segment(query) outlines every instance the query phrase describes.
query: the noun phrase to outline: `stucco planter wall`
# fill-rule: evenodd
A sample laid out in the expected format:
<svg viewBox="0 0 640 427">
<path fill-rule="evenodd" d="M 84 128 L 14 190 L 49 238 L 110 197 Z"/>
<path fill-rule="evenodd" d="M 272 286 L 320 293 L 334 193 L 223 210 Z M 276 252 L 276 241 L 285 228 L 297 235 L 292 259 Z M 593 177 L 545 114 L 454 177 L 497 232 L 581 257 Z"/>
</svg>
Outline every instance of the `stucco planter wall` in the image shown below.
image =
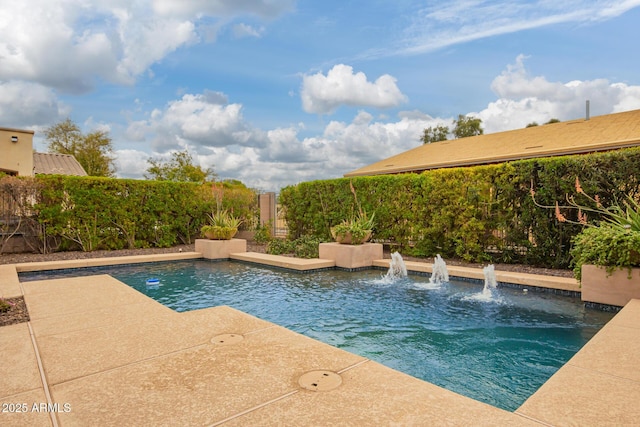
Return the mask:
<svg viewBox="0 0 640 427">
<path fill-rule="evenodd" d="M 605 268 L 593 265 L 582 265 L 582 271 L 581 288 L 583 301 L 612 305 L 621 307 L 625 305 L 632 299 L 640 299 L 640 268 L 632 268 L 630 277 L 628 269 L 618 269 L 608 276 Z"/>
<path fill-rule="evenodd" d="M 204 258 L 209 259 L 228 259 L 231 253 L 241 253 L 246 252 L 247 244 L 246 240 L 233 238 L 229 240 L 218 240 L 196 239 L 195 246 L 195 251 L 202 253 Z"/>
<path fill-rule="evenodd" d="M 372 266 L 374 260 L 378 260 L 383 258 L 383 245 L 378 243 L 366 243 L 358 245 L 349 245 L 334 242 L 330 243 L 321 243 L 319 246 L 319 259 L 334 260 L 337 267 L 352 269 Z"/>
</svg>

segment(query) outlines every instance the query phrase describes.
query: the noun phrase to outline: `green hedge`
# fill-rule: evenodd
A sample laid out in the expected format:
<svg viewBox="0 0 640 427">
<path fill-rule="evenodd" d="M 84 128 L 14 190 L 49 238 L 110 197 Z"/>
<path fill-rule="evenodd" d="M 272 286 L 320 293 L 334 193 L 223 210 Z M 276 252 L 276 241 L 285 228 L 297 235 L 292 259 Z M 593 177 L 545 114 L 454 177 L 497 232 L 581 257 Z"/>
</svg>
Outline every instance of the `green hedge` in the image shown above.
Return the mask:
<svg viewBox="0 0 640 427">
<path fill-rule="evenodd" d="M 90 177 L 42 176 L 36 178 L 40 185 L 40 191 L 32 214 L 42 226 L 42 251 L 61 249 L 78 249 L 85 250 L 154 247 L 168 247 L 178 244 L 191 244 L 200 234 L 200 229 L 216 205 L 211 184 L 133 180 Z M 237 182 L 216 183 L 223 188 L 222 207 L 242 218 L 247 225 L 254 224 L 257 211 L 257 198 L 254 191 Z"/>
<path fill-rule="evenodd" d="M 307 235 L 330 239 L 330 228 L 358 211 L 349 183 L 354 186 L 358 200 L 364 210 L 375 215 L 374 239 L 393 244 L 404 253 L 422 256 L 442 255 L 470 261 L 520 263 L 568 269 L 570 263 L 571 238 L 582 230 L 580 225 L 556 222 L 553 209 L 543 209 L 534 205 L 530 192 L 533 185 L 538 203 L 553 206 L 557 200 L 562 204 L 566 196 L 575 193 L 574 185 L 577 176 L 587 194 L 598 194 L 604 205 L 628 195 L 636 196 L 639 189 L 640 169 L 640 148 L 630 148 L 611 152 L 516 161 L 495 165 L 434 170 L 423 173 L 346 178 L 302 183 L 282 189 L 280 196 L 291 238 Z M 564 215 L 575 219 L 576 212 L 568 211 Z"/>
</svg>

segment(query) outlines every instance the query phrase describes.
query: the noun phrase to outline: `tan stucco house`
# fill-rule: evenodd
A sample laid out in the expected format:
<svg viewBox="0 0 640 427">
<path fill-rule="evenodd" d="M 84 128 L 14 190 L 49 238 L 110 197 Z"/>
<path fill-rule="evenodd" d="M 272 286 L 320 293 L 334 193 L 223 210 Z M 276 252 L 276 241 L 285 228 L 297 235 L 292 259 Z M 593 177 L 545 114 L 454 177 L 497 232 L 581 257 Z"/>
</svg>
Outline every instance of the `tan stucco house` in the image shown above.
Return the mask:
<svg viewBox="0 0 640 427">
<path fill-rule="evenodd" d="M 0 127 L 0 171 L 12 175 L 30 176 L 33 175 L 33 139 L 34 131 Z"/>
<path fill-rule="evenodd" d="M 63 175 L 87 176 L 86 172 L 74 156 L 70 155 L 51 153 L 38 153 L 33 151 L 33 141 L 34 131 L 0 127 L 0 171 L 11 175 L 24 176 L 33 176 L 39 174 L 52 175 L 50 174 Z"/>
</svg>

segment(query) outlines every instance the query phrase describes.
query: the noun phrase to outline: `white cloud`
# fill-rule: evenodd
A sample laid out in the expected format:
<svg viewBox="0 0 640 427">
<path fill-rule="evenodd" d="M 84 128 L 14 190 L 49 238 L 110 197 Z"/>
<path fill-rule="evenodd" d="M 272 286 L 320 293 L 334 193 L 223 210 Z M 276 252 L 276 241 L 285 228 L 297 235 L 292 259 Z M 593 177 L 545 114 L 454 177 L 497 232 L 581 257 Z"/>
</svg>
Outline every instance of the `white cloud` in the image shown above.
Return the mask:
<svg viewBox="0 0 640 427">
<path fill-rule="evenodd" d="M 168 157 L 171 150 L 188 149 L 201 166 L 214 168 L 219 177 L 238 179 L 251 186 L 267 190 L 277 190 L 283 186 L 307 180 L 340 177 L 346 172 L 385 157 L 416 146 L 423 128 L 440 120 L 415 112 L 402 112 L 396 122 L 387 123 L 375 120 L 371 114 L 365 111 L 358 112 L 351 122 L 331 121 L 320 136 L 301 137 L 299 133 L 305 131 L 303 124 L 264 131 L 253 127 L 242 117 L 240 104 L 219 104 L 214 102 L 227 97 L 223 94 L 211 92 L 202 94 L 187 94 L 179 99 L 169 102 L 164 109 L 151 111 L 147 120 L 131 122 L 125 134 L 130 141 L 150 141 L 154 151 L 154 157 Z M 116 166 L 121 177 L 141 177 L 146 167 L 146 159 L 150 156 L 134 149 L 117 150 Z"/>
<path fill-rule="evenodd" d="M 179 20 L 169 17 L 160 18 L 152 13 L 148 4 L 142 3 L 73 0 L 62 3 L 42 0 L 34 2 L 4 2 L 0 25 L 0 80 L 21 79 L 37 82 L 69 93 L 80 93 L 91 89 L 98 78 L 118 83 L 131 83 L 151 65 L 179 47 L 196 39 L 193 22 L 186 20 Z"/>
<path fill-rule="evenodd" d="M 148 121 L 134 121 L 129 124 L 125 131 L 124 135 L 127 140 L 137 142 L 141 142 L 146 140 L 146 134 L 153 131 Z"/>
<path fill-rule="evenodd" d="M 136 77 L 142 74 L 152 65 L 163 58 L 168 54 L 187 44 L 196 42 L 198 38 L 195 31 L 195 24 L 190 21 L 181 21 L 174 19 L 160 19 L 153 17 L 145 18 L 138 16 L 122 13 L 118 13 L 119 23 L 119 39 L 113 42 L 122 46 L 115 72 L 114 80 L 119 80 L 123 83 L 133 83 Z"/>
<path fill-rule="evenodd" d="M 60 102 L 52 90 L 41 85 L 19 81 L 12 81 L 4 83 L 0 82 L 0 117 L 5 126 L 16 127 L 23 127 L 46 126 L 53 122 L 61 119 L 70 113 L 69 107 Z"/>
<path fill-rule="evenodd" d="M 130 178 L 141 179 L 148 166 L 147 161 L 150 157 L 150 155 L 142 151 L 131 149 L 121 149 L 119 150 L 115 150 L 114 161 L 115 168 L 118 176 L 122 178 Z"/>
<path fill-rule="evenodd" d="M 265 148 L 259 151 L 260 157 L 264 161 L 293 162 L 302 162 L 311 160 L 306 149 L 298 139 L 298 130 L 295 128 L 278 128 L 267 132 L 268 143 Z"/>
<path fill-rule="evenodd" d="M 205 102 L 212 104 L 217 104 L 224 105 L 229 102 L 227 95 L 223 93 L 218 91 L 204 90 L 203 94 Z"/>
<path fill-rule="evenodd" d="M 253 37 L 257 38 L 261 37 L 264 31 L 264 27 L 256 28 L 250 25 L 244 23 L 240 23 L 233 26 L 233 34 L 235 38 L 240 38 Z"/>
<path fill-rule="evenodd" d="M 175 0 L 153 0 L 153 7 L 155 11 L 161 15 L 168 16 L 178 16 L 187 17 L 200 13 L 215 16 L 230 16 L 238 14 L 251 14 L 266 18 L 271 18 L 292 10 L 296 0 L 186 0 L 177 1 Z"/>
<path fill-rule="evenodd" d="M 543 76 L 530 77 L 525 69 L 524 61 L 527 57 L 521 54 L 516 59 L 515 64 L 509 64 L 500 76 L 496 77 L 491 84 L 492 91 L 501 98 L 517 99 L 535 96 L 540 96 L 544 97 L 553 96 L 556 91 L 564 85 L 548 82 Z"/>
<path fill-rule="evenodd" d="M 164 110 L 154 109 L 147 120 L 137 121 L 130 123 L 126 131 L 129 138 L 136 141 L 150 140 L 154 149 L 163 150 L 178 146 L 209 147 L 222 147 L 231 145 L 248 146 L 260 146 L 264 144 L 263 132 L 251 128 L 242 117 L 242 104 L 225 104 L 227 96 L 219 92 L 206 91 L 202 94 L 186 94 L 177 100 L 170 101 Z"/>
<path fill-rule="evenodd" d="M 100 122 L 96 122 L 93 117 L 89 117 L 84 121 L 83 125 L 84 129 L 86 129 L 90 132 L 101 131 L 99 132 L 104 132 L 108 134 L 112 132 L 112 125 L 108 123 Z"/>
<path fill-rule="evenodd" d="M 640 86 L 632 86 L 622 83 L 612 83 L 605 79 L 597 79 L 588 81 L 550 82 L 543 76 L 530 76 L 524 65 L 525 56 L 521 55 L 516 58 L 515 64 L 511 65 L 492 81 L 491 88 L 499 98 L 477 114 L 483 121 L 486 134 L 510 129 L 521 128 L 534 121 L 541 124 L 552 118 L 556 118 L 563 121 L 584 117 L 586 113 L 586 101 L 590 100 L 590 112 L 592 116 L 606 114 L 640 108 Z"/>
<path fill-rule="evenodd" d="M 373 120 L 373 115 L 361 110 L 350 123 L 339 121 L 332 121 L 326 126 L 322 135 L 300 138 L 296 128 L 281 129 L 269 132 L 269 144 L 260 151 L 261 155 L 259 159 L 266 166 L 258 168 L 261 172 L 274 168 L 283 169 L 282 176 L 272 178 L 272 182 L 282 185 L 309 180 L 341 177 L 344 173 L 381 159 L 420 145 L 419 137 L 425 127 L 435 124 L 437 120 L 426 116 L 420 119 L 401 117 L 398 121 L 387 123 Z"/>
<path fill-rule="evenodd" d="M 636 109 L 640 109 L 640 86 L 629 86 L 623 83 L 616 83 L 611 85 L 613 87 L 620 90 L 621 93 L 617 100 L 617 104 L 613 108 L 613 112 L 620 112 L 632 110 Z"/>
<path fill-rule="evenodd" d="M 147 72 L 151 72 L 150 67 L 181 47 L 204 40 L 212 41 L 224 21 L 230 21 L 234 16 L 250 14 L 265 18 L 274 17 L 291 9 L 294 0 L 219 0 L 215 1 L 193 0 L 174 1 L 150 0 L 133 2 L 121 0 L 67 0 L 63 2 L 45 0 L 3 2 L 0 25 L 0 82 L 16 79 L 39 83 L 57 90 L 75 94 L 89 91 L 101 80 L 119 84 L 133 84 L 137 78 Z M 262 30 L 241 23 L 235 31 L 240 36 L 259 36 Z"/>
<path fill-rule="evenodd" d="M 498 35 L 512 33 L 562 23 L 588 23 L 612 19 L 640 5 L 640 0 L 581 0 L 559 1 L 539 0 L 524 2 L 515 2 L 507 0 L 488 1 L 466 0 L 455 0 L 444 2 L 429 2 L 411 11 L 411 15 L 406 16 L 406 22 L 403 26 L 404 30 L 397 43 L 391 48 L 376 48 L 364 53 L 362 57 L 374 57 L 401 54 L 420 54 L 455 45 Z"/>
<path fill-rule="evenodd" d="M 325 76 L 320 72 L 313 75 L 305 75 L 303 79 L 301 93 L 302 104 L 305 111 L 310 113 L 325 114 L 331 113 L 342 105 L 383 108 L 395 107 L 407 101 L 407 97 L 397 87 L 395 78 L 387 74 L 381 76 L 373 83 L 368 81 L 366 75 L 362 72 L 354 73 L 353 67 L 342 64 L 337 64 Z"/>
</svg>

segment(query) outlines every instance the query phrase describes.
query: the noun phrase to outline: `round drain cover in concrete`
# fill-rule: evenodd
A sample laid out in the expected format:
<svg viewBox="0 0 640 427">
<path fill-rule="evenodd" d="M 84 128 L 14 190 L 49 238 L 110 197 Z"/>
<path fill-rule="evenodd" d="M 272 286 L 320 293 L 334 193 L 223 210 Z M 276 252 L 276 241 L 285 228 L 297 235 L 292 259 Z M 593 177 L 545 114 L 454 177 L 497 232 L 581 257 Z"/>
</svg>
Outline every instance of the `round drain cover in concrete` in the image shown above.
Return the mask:
<svg viewBox="0 0 640 427">
<path fill-rule="evenodd" d="M 330 391 L 340 386 L 342 382 L 341 376 L 335 372 L 323 370 L 316 371 L 312 371 L 304 374 L 300 377 L 298 382 L 301 387 L 307 390 L 314 391 Z"/>
<path fill-rule="evenodd" d="M 239 334 L 223 334 L 215 336 L 211 339 L 211 343 L 215 344 L 224 345 L 234 344 L 239 342 L 243 340 L 243 335 Z"/>
</svg>

